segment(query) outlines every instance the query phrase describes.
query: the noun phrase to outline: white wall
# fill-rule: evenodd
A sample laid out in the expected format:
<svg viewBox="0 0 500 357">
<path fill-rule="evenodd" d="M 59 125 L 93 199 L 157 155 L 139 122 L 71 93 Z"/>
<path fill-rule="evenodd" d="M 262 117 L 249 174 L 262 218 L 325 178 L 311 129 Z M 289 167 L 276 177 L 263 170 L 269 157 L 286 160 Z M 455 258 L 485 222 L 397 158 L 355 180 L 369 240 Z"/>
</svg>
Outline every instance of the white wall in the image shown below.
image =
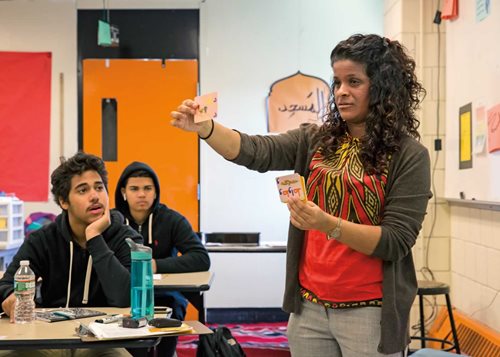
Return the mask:
<svg viewBox="0 0 500 357">
<path fill-rule="evenodd" d="M 270 85 L 277 79 L 294 73 L 298 70 L 330 80 L 329 53 L 336 43 L 354 32 L 369 32 L 382 33 L 382 1 L 298 0 L 208 0 L 204 1 L 182 0 L 115 0 L 106 2 L 110 8 L 200 8 L 200 92 L 218 90 L 220 98 L 220 123 L 253 134 L 266 132 L 266 122 L 264 102 Z M 101 8 L 102 0 L 17 0 L 13 1 L 0 1 L 0 51 L 49 51 L 53 53 L 50 172 L 57 166 L 60 153 L 60 100 L 64 102 L 63 155 L 70 156 L 77 151 L 77 74 L 76 21 L 78 8 Z M 258 174 L 226 162 L 215 154 L 203 143 L 201 149 L 201 230 L 206 232 L 221 231 L 262 231 L 261 240 L 268 241 L 285 240 L 288 224 L 287 209 L 279 202 L 273 178 L 281 173 Z M 59 212 L 59 208 L 48 198 L 48 202 L 26 202 L 25 215 L 35 211 Z M 64 74 L 64 93 L 60 96 L 59 73 Z"/>
<path fill-rule="evenodd" d="M 210 252 L 211 270 L 214 274 L 214 279 L 210 289 L 205 295 L 205 308 L 258 308 L 267 307 L 276 308 L 282 305 L 285 282 L 286 253 L 282 252 L 252 253 L 236 253 Z"/>
<path fill-rule="evenodd" d="M 74 1 L 34 1 L 18 0 L 16 1 L 0 1 L 0 51 L 47 52 L 52 52 L 51 118 L 50 141 L 50 165 L 49 174 L 58 164 L 58 159 L 61 154 L 60 141 L 60 117 L 64 116 L 64 154 L 71 155 L 77 150 L 77 63 L 76 40 L 76 20 L 77 16 Z M 50 192 L 46 202 L 31 202 L 25 204 L 25 215 L 35 211 L 47 211 L 57 213 L 61 211 L 53 201 Z M 60 96 L 60 76 L 62 72 L 64 79 L 64 94 Z M 61 99 L 64 103 L 64 108 L 61 113 L 60 107 Z"/>
<path fill-rule="evenodd" d="M 330 81 L 329 54 L 336 43 L 354 33 L 383 33 L 383 0 L 362 1 L 318 0 L 212 0 L 201 1 L 187 0 L 113 0 L 106 2 L 110 8 L 130 9 L 137 8 L 200 8 L 200 91 L 204 93 L 215 90 L 219 92 L 219 117 L 222 124 L 252 134 L 266 133 L 265 100 L 271 83 L 298 70 Z M 56 169 L 61 152 L 60 137 L 60 100 L 64 99 L 63 155 L 70 156 L 77 151 L 77 8 L 101 8 L 102 0 L 17 0 L 13 1 L 0 1 L 0 51 L 51 51 L 53 55 L 50 172 Z M 201 186 L 202 190 L 200 212 L 201 230 L 206 232 L 225 231 L 261 232 L 261 241 L 286 241 L 288 225 L 287 208 L 280 203 L 273 178 L 284 173 L 257 174 L 227 162 L 213 153 L 203 142 L 200 153 Z M 284 262 L 271 261 L 268 265 L 273 271 L 273 281 L 266 281 L 265 286 L 271 298 L 264 301 L 258 300 L 259 289 L 244 294 L 244 298 L 226 302 L 233 306 L 280 306 L 284 282 Z M 38 210 L 59 213 L 59 209 L 48 197 L 48 202 L 26 202 L 25 215 Z M 242 277 L 254 275 L 259 266 L 259 254 L 249 256 L 240 266 Z M 218 260 L 215 265 L 217 276 L 233 269 L 235 257 Z M 64 92 L 60 97 L 59 73 L 64 74 Z M 283 260 L 284 256 L 275 254 L 266 258 Z"/>
<path fill-rule="evenodd" d="M 219 120 L 223 125 L 251 134 L 266 134 L 265 99 L 272 83 L 299 70 L 304 73 L 318 76 L 330 82 L 331 74 L 329 55 L 335 44 L 349 35 L 358 32 L 369 32 L 382 33 L 383 19 L 382 1 L 294 0 L 263 0 L 245 1 L 223 0 L 213 1 L 209 0 L 201 4 L 200 79 L 201 92 L 219 91 Z M 232 164 L 215 154 L 206 144 L 202 142 L 200 163 L 201 171 L 201 230 L 207 232 L 223 231 L 230 232 L 261 232 L 261 241 L 286 241 L 288 225 L 288 209 L 279 201 L 274 178 L 285 173 L 275 172 L 260 174 Z"/>
<path fill-rule="evenodd" d="M 16 0 L 14 1 L 0 1 L 0 51 L 48 52 L 52 52 L 51 124 L 50 137 L 50 162 L 48 182 L 50 181 L 50 174 L 58 165 L 60 156 L 71 156 L 78 150 L 77 71 L 77 9 L 94 8 L 102 8 L 102 0 Z M 143 9 L 160 8 L 199 8 L 199 0 L 120 0 L 110 1 L 105 2 L 113 8 L 139 8 Z M 50 192 L 46 202 L 25 202 L 25 215 L 38 211 L 59 213 L 60 209 L 52 200 Z M 61 86 L 60 78 L 63 74 L 63 85 Z"/>
<path fill-rule="evenodd" d="M 492 14 L 481 23 L 476 23 L 474 1 L 459 1 L 459 18 L 453 21 L 443 21 L 441 25 L 441 37 L 438 41 L 437 26 L 432 23 L 436 9 L 443 4 L 440 0 L 385 0 L 386 14 L 384 30 L 387 36 L 400 39 L 414 55 L 427 93 L 421 112 L 423 142 L 428 148 L 435 166 L 433 190 L 437 204 L 430 203 L 423 229 L 424 239 L 419 239 L 414 250 L 417 271 L 425 265 L 425 250 L 429 247 L 429 266 L 437 280 L 451 284 L 451 303 L 464 313 L 500 332 L 500 212 L 453 204 L 449 206 L 444 197 L 456 197 L 456 194 L 445 194 L 444 186 L 456 185 L 456 178 L 450 181 L 450 172 L 456 173 L 458 155 L 455 148 L 449 149 L 448 137 L 457 135 L 456 123 L 459 106 L 471 100 L 479 102 L 486 96 L 498 98 L 498 91 L 488 89 L 497 78 L 498 65 L 491 72 L 487 66 L 478 66 L 480 56 L 488 54 L 497 46 L 490 46 L 487 40 L 498 33 L 499 23 L 499 0 L 492 1 Z M 437 107 L 439 101 L 441 124 L 438 133 L 446 145 L 446 150 L 441 151 L 439 157 L 432 147 L 436 137 Z M 412 325 L 418 321 L 418 307 L 412 310 Z M 439 97 L 437 90 L 439 68 L 441 72 Z M 438 43 L 441 42 L 440 64 L 437 55 Z M 475 31 L 481 32 L 481 36 L 469 37 Z M 478 82 L 472 86 L 462 84 L 471 82 Z M 439 298 L 439 305 L 443 304 L 444 299 Z M 421 11 L 421 17 L 414 16 Z M 482 83 L 480 78 L 487 78 Z M 422 273 L 418 278 L 423 279 Z M 446 184 L 444 176 L 446 170 Z"/>
<path fill-rule="evenodd" d="M 459 127 L 459 108 L 472 102 L 472 148 L 474 152 L 475 135 L 479 134 L 476 111 L 481 105 L 487 111 L 500 102 L 500 93 L 498 89 L 498 83 L 500 79 L 500 44 L 497 37 L 500 32 L 500 1 L 491 1 L 491 14 L 479 23 L 476 19 L 476 2 L 470 2 L 464 1 L 459 3 L 459 16 L 456 20 L 447 22 L 446 50 L 447 56 L 447 70 L 446 83 L 448 90 L 448 99 L 446 107 L 447 118 L 446 129 L 448 134 L 446 145 L 446 198 L 460 199 L 460 192 L 465 193 L 465 198 L 500 203 L 500 187 L 498 178 L 500 174 L 500 152 L 488 153 L 487 144 L 483 153 L 472 153 L 472 168 L 460 170 L 458 161 L 460 147 Z"/>
<path fill-rule="evenodd" d="M 458 108 L 467 103 L 472 102 L 473 120 L 477 106 L 482 104 L 487 108 L 500 102 L 500 93 L 497 88 L 500 77 L 498 34 L 500 28 L 500 0 L 493 0 L 491 4 L 491 14 L 478 24 L 475 17 L 475 2 L 459 1 L 459 16 L 456 20 L 447 22 L 446 41 L 447 62 L 446 79 L 447 96 L 446 115 L 448 138 L 446 150 L 446 187 L 447 197 L 457 197 L 458 193 L 451 189 L 460 187 L 458 180 L 469 180 L 474 191 L 466 191 L 467 198 L 474 196 L 487 201 L 498 201 L 498 175 L 493 175 L 498 168 L 499 154 L 473 155 L 474 170 L 463 170 L 457 177 L 458 139 Z M 472 206 L 450 204 L 452 302 L 460 310 L 500 332 L 500 212 L 476 208 Z"/>
<path fill-rule="evenodd" d="M 439 0 L 385 0 L 385 16 L 384 31 L 386 36 L 396 39 L 402 42 L 416 61 L 416 73 L 427 92 L 421 106 L 421 110 L 417 112 L 421 124 L 420 128 L 421 142 L 428 148 L 432 164 L 432 191 L 434 196 L 429 202 L 426 215 L 421 233 L 412 250 L 418 280 L 429 280 L 431 276 L 430 271 L 436 280 L 446 283 L 451 284 L 450 265 L 450 243 L 448 203 L 444 198 L 444 151 L 434 151 L 434 140 L 438 137 L 445 141 L 446 135 L 444 128 L 445 118 L 444 114 L 446 89 L 444 85 L 445 61 L 445 34 L 447 22 L 443 21 L 439 27 L 433 23 L 436 10 L 441 6 Z M 420 318 L 418 300 L 415 300 L 410 316 L 411 335 L 418 331 Z M 426 304 L 425 314 L 426 318 L 426 327 L 430 327 L 434 321 L 432 313 L 433 304 Z M 444 297 L 440 296 L 437 302 L 441 307 L 444 303 Z M 419 348 L 419 342 L 414 340 L 411 348 Z M 438 104 L 440 109 L 438 118 L 437 113 Z M 440 44 L 440 51 L 438 57 L 438 44 Z M 436 124 L 440 120 L 439 130 Z M 438 77 L 440 85 L 438 90 Z"/>
<path fill-rule="evenodd" d="M 500 333 L 500 216 L 500 212 L 461 206 L 451 205 L 450 213 L 451 219 L 451 271 L 452 288 L 451 292 L 453 305 L 473 318 L 482 322 Z"/>
</svg>

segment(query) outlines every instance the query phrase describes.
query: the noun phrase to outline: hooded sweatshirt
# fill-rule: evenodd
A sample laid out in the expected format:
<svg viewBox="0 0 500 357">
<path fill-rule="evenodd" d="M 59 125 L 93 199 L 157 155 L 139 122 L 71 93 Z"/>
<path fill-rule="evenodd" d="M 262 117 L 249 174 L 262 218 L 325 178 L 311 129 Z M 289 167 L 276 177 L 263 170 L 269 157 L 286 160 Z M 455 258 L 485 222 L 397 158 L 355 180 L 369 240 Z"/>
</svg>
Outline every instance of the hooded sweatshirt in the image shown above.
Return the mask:
<svg viewBox="0 0 500 357">
<path fill-rule="evenodd" d="M 208 271 L 210 264 L 208 253 L 198 237 L 185 217 L 160 202 L 160 187 L 158 177 L 151 167 L 144 163 L 138 162 L 133 162 L 125 168 L 118 182 L 115 194 L 115 208 L 125 216 L 125 222 L 141 234 L 144 239 L 144 244 L 152 248 L 157 267 L 157 273 L 180 273 L 202 271 Z M 156 196 L 149 215 L 141 226 L 136 223 L 130 212 L 128 203 L 123 198 L 120 188 L 125 188 L 128 179 L 131 174 L 139 170 L 145 170 L 151 175 L 155 188 Z M 181 256 L 177 256 L 177 251 L 182 252 Z"/>
<path fill-rule="evenodd" d="M 130 249 L 124 238 L 129 237 L 141 244 L 143 239 L 133 230 L 122 223 L 123 217 L 117 212 L 111 212 L 111 224 L 102 234 L 87 241 L 86 250 L 73 240 L 67 212 L 63 211 L 54 222 L 30 234 L 23 243 L 0 281 L 0 305 L 14 290 L 14 276 L 20 265 L 20 260 L 28 260 L 37 280 L 42 277 L 41 292 L 41 307 L 59 307 L 104 306 L 125 307 L 130 305 Z"/>
</svg>

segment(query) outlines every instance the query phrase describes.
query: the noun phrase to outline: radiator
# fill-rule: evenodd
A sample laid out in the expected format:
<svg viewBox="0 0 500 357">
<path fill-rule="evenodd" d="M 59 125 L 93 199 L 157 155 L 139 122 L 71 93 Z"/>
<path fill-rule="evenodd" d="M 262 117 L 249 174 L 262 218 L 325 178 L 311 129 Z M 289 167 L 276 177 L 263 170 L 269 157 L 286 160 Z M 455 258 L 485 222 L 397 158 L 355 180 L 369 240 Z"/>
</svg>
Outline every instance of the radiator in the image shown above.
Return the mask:
<svg viewBox="0 0 500 357">
<path fill-rule="evenodd" d="M 462 353 L 474 357 L 500 357 L 500 333 L 469 317 L 463 313 L 455 309 L 453 310 L 460 348 Z M 447 310 L 442 308 L 429 331 L 427 336 L 452 341 L 450 322 L 449 322 Z M 437 342 L 428 342 L 430 348 L 441 349 L 441 343 Z"/>
</svg>

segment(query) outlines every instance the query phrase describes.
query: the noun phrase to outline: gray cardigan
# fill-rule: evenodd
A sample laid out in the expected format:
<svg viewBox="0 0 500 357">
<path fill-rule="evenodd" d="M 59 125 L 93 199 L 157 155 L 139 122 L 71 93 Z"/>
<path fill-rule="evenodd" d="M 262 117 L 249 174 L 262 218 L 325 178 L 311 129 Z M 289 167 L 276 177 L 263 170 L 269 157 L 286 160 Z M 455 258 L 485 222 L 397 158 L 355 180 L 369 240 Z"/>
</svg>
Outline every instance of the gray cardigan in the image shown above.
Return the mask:
<svg viewBox="0 0 500 357">
<path fill-rule="evenodd" d="M 381 323 L 381 338 L 378 348 L 379 352 L 387 354 L 396 353 L 404 350 L 410 341 L 408 325 L 410 309 L 415 298 L 417 289 L 417 282 L 411 249 L 415 243 L 425 215 L 428 201 L 432 194 L 430 190 L 430 161 L 427 149 L 413 138 L 404 137 L 401 142 L 401 150 L 392 156 L 389 167 L 384 210 L 381 224 L 382 235 L 373 255 L 383 260 L 383 301 Z M 277 135 L 262 136 L 258 135 L 252 136 L 241 133 L 241 144 L 240 153 L 232 162 L 260 172 L 275 170 L 293 170 L 308 179 L 309 171 L 309 164 L 320 143 L 316 137 L 319 127 L 313 124 L 302 124 L 299 128 Z M 304 232 L 290 224 L 287 247 L 286 278 L 283 306 L 283 310 L 290 313 L 300 313 L 301 300 L 298 275 Z"/>
</svg>

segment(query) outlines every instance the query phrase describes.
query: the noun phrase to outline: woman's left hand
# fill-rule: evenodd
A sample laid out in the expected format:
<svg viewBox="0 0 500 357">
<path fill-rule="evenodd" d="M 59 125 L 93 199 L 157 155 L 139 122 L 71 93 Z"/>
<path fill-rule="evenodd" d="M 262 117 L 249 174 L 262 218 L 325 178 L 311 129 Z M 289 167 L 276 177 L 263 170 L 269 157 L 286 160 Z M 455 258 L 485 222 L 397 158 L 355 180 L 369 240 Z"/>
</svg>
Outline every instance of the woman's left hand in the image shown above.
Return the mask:
<svg viewBox="0 0 500 357">
<path fill-rule="evenodd" d="M 296 227 L 302 230 L 312 230 L 327 231 L 329 228 L 329 215 L 313 202 L 309 201 L 303 201 L 296 197 L 288 197 L 288 201 L 287 205 L 290 212 L 290 219 L 292 224 Z"/>
</svg>

